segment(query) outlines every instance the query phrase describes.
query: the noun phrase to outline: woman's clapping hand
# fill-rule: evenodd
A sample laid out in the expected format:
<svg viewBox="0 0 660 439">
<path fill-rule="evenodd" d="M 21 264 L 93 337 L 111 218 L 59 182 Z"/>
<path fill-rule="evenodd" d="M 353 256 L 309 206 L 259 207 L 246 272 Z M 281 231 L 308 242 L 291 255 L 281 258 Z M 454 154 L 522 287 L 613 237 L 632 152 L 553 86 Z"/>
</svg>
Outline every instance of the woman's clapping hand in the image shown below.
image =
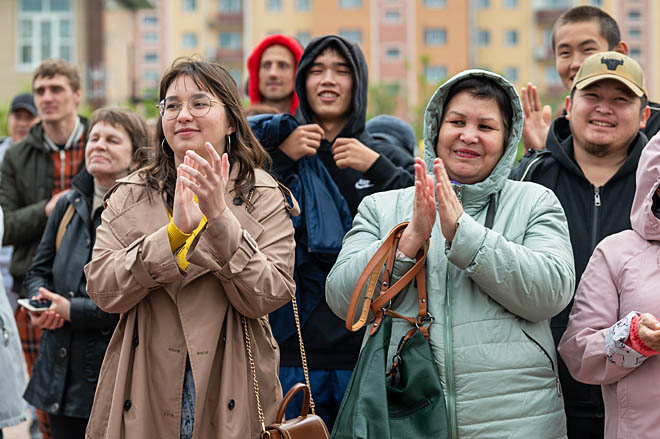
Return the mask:
<svg viewBox="0 0 660 439">
<path fill-rule="evenodd" d="M 211 163 L 198 154 L 191 150 L 187 151 L 183 162 L 177 169 L 177 182 L 174 199 L 173 214 L 174 224 L 185 233 L 190 233 L 200 224 L 202 213 L 210 223 L 226 209 L 225 196 L 226 189 L 229 178 L 229 163 L 227 154 L 220 155 L 210 143 L 206 142 L 205 147 L 211 159 Z M 195 203 L 193 195 L 197 197 L 198 202 Z"/>
</svg>

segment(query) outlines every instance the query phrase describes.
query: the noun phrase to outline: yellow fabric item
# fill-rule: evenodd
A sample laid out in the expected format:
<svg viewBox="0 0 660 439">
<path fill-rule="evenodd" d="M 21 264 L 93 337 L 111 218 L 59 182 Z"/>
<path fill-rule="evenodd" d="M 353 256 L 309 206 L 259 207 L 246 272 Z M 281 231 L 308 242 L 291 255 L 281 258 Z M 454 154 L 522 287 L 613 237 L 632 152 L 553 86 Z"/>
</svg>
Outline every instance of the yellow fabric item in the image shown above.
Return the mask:
<svg viewBox="0 0 660 439">
<path fill-rule="evenodd" d="M 186 260 L 187 252 L 189 248 L 196 236 L 203 228 L 207 224 L 207 220 L 205 216 L 202 216 L 200 223 L 192 233 L 187 234 L 182 231 L 173 223 L 171 215 L 170 216 L 170 222 L 168 225 L 168 235 L 172 252 L 176 255 L 177 263 L 182 270 L 186 271 L 190 263 Z"/>
</svg>

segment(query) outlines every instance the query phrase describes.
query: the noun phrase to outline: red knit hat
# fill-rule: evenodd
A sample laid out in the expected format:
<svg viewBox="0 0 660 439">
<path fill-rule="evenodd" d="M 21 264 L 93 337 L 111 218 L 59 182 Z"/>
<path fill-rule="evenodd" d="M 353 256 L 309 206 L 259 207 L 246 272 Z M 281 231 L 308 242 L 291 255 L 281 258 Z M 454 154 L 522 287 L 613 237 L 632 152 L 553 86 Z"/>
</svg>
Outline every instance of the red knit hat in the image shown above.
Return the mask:
<svg viewBox="0 0 660 439">
<path fill-rule="evenodd" d="M 294 56 L 295 62 L 294 70 L 296 70 L 299 61 L 303 53 L 303 49 L 301 45 L 295 38 L 281 34 L 274 34 L 266 37 L 256 46 L 248 58 L 247 64 L 249 77 L 248 92 L 251 104 L 261 103 L 262 97 L 259 88 L 259 81 L 258 77 L 260 60 L 264 51 L 269 47 L 273 45 L 281 45 L 289 49 Z M 294 114 L 299 104 L 298 98 L 294 90 L 292 99 L 290 113 Z"/>
</svg>

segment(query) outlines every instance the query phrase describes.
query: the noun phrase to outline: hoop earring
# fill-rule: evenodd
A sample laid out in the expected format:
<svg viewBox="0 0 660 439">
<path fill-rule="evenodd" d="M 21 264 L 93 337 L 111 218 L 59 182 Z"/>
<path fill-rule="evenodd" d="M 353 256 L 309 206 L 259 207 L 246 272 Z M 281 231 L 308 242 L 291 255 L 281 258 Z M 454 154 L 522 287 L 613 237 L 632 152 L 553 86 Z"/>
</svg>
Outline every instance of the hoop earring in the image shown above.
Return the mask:
<svg viewBox="0 0 660 439">
<path fill-rule="evenodd" d="M 230 135 L 225 136 L 227 137 L 226 148 L 225 147 L 226 151 L 225 151 L 229 157 L 230 154 L 231 148 L 231 139 Z"/>
</svg>

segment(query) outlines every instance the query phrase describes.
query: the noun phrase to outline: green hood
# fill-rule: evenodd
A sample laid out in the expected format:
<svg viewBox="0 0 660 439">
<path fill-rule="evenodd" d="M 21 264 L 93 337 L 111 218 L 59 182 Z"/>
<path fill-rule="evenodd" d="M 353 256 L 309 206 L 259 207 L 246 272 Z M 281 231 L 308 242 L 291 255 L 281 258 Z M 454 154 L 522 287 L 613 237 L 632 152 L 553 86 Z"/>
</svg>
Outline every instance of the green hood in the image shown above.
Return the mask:
<svg viewBox="0 0 660 439">
<path fill-rule="evenodd" d="M 516 157 L 519 143 L 522 135 L 523 121 L 523 113 L 520 98 L 514 86 L 500 75 L 485 70 L 474 69 L 464 71 L 452 77 L 439 87 L 431 98 L 426 108 L 424 118 L 424 140 L 423 157 L 428 170 L 432 169 L 433 161 L 436 157 L 434 140 L 438 134 L 439 126 L 438 122 L 442 117 L 442 111 L 446 97 L 452 86 L 462 79 L 470 77 L 487 77 L 497 82 L 505 91 L 512 103 L 513 119 L 509 135 L 503 155 L 490 175 L 483 181 L 475 184 L 462 186 L 462 197 L 463 203 L 482 200 L 492 194 L 500 191 L 507 179 Z"/>
</svg>

